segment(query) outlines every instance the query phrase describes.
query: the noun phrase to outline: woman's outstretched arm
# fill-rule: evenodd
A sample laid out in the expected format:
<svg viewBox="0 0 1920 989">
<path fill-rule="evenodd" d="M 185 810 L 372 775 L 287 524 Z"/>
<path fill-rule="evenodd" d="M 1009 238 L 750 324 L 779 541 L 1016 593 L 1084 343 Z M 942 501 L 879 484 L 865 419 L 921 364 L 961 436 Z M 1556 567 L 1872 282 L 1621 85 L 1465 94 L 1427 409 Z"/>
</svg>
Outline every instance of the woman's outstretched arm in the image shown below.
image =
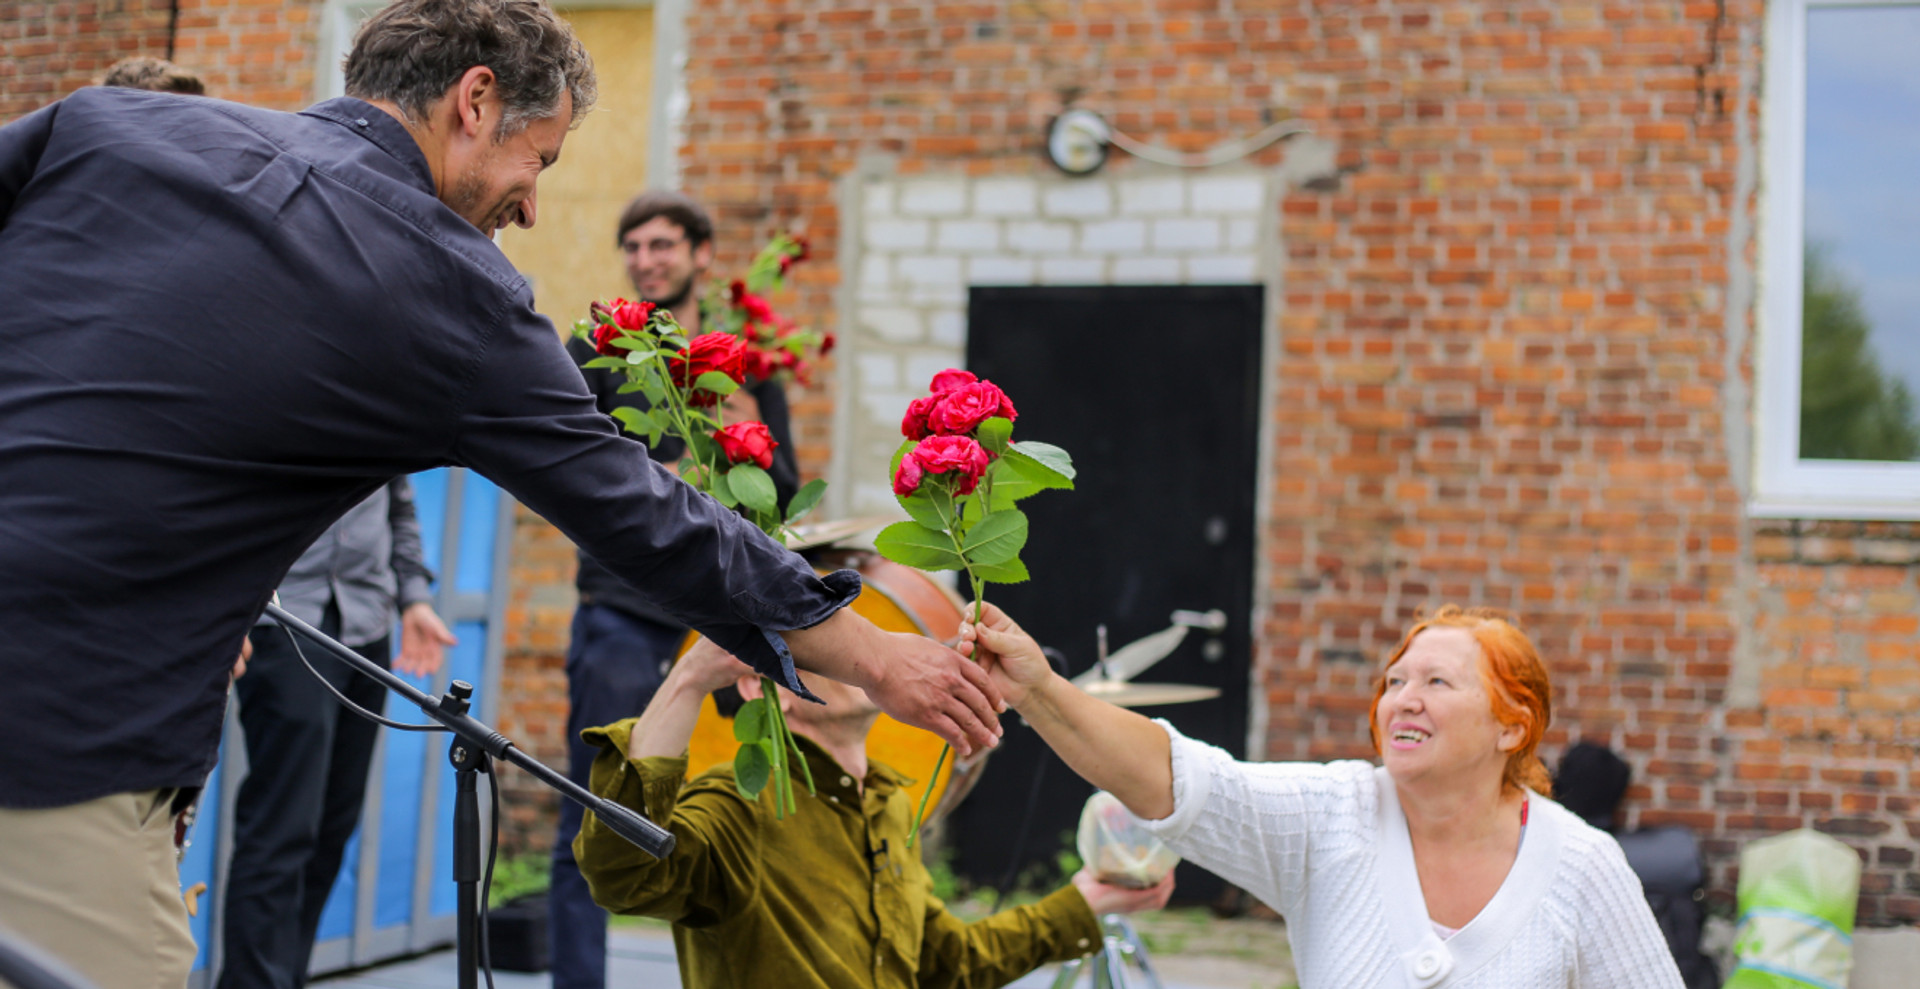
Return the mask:
<svg viewBox="0 0 1920 989">
<path fill-rule="evenodd" d="M 1150 821 L 1168 817 L 1175 809 L 1170 743 L 1167 733 L 1147 718 L 1088 695 L 1052 670 L 1038 643 L 995 605 L 985 604 L 980 624 L 962 624 L 960 651 L 973 656 L 985 667 L 1004 698 L 1038 731 L 1044 741 L 1080 776 L 1119 799 L 1136 816 Z"/>
</svg>

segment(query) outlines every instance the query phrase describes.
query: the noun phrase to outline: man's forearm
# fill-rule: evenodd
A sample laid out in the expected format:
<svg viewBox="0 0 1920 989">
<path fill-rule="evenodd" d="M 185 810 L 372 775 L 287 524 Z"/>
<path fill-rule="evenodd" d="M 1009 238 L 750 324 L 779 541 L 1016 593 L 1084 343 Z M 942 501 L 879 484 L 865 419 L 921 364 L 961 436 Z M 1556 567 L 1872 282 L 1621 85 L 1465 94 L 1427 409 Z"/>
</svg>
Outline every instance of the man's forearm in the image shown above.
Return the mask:
<svg viewBox="0 0 1920 989">
<path fill-rule="evenodd" d="M 865 689 L 873 687 L 883 679 L 886 671 L 883 661 L 884 640 L 887 634 L 847 606 L 811 628 L 780 632 L 793 655 L 796 666 L 809 672 Z"/>
<path fill-rule="evenodd" d="M 687 752 L 706 692 L 682 678 L 670 674 L 637 722 L 632 733 L 628 751 L 629 759 L 654 757 L 680 757 Z"/>
</svg>

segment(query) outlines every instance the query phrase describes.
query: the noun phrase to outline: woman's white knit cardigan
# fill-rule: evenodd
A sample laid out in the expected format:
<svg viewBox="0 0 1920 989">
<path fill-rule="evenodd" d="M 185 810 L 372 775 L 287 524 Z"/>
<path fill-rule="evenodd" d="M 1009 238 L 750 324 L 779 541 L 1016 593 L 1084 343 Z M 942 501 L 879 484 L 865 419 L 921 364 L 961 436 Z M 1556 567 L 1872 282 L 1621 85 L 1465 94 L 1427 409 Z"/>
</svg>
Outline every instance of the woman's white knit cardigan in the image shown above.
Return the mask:
<svg viewBox="0 0 1920 989">
<path fill-rule="evenodd" d="M 1517 859 L 1500 889 L 1478 916 L 1446 941 L 1438 937 L 1426 912 L 1404 816 L 1389 776 L 1367 763 L 1242 763 L 1218 748 L 1187 739 L 1161 720 L 1171 739 L 1175 810 L 1164 820 L 1144 823 L 1180 854 L 1254 894 L 1285 917 L 1301 989 L 1475 987 L 1479 989 L 1682 989 L 1681 978 L 1634 875 L 1615 841 L 1551 801 L 1535 795 Z"/>
</svg>

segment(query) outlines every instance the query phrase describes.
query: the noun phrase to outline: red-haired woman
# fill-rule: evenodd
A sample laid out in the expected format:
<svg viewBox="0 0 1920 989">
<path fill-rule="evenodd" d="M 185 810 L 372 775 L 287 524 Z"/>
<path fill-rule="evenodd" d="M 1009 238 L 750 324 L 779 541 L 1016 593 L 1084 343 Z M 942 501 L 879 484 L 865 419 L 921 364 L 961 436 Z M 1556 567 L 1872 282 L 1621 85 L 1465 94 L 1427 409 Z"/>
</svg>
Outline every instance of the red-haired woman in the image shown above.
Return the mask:
<svg viewBox="0 0 1920 989">
<path fill-rule="evenodd" d="M 1488 611 L 1448 606 L 1413 627 L 1389 660 L 1374 698 L 1371 729 L 1383 763 L 1247 763 L 1181 735 L 1174 727 L 1098 701 L 1052 673 L 1037 644 L 991 604 L 980 632 L 963 625 L 963 651 L 976 650 L 1005 697 L 1074 770 L 1117 798 L 1182 855 L 1252 892 L 1286 918 L 1302 989 L 1389 987 L 1681 989 L 1681 979 L 1633 874 L 1615 842 L 1548 799 L 1549 781 L 1534 752 L 1550 721 L 1550 684 L 1536 649 L 1517 628 Z"/>
</svg>

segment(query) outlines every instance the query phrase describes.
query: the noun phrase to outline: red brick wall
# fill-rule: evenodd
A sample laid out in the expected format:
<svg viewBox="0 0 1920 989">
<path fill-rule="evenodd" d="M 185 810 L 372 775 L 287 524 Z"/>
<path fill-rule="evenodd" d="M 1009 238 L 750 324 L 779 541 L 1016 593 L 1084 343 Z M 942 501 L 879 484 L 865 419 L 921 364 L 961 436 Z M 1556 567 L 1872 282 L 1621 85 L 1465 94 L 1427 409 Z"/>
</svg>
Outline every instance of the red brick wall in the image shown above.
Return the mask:
<svg viewBox="0 0 1920 989">
<path fill-rule="evenodd" d="M 129 55 L 165 55 L 169 12 L 166 0 L 107 0 L 103 2 L 26 2 L 6 0 L 0 3 L 0 123 L 40 107 L 76 89 L 96 83 L 111 63 Z"/>
<path fill-rule="evenodd" d="M 1762 675 L 1762 710 L 1728 713 L 1732 778 L 1718 785 L 1727 841 L 1798 827 L 1814 827 L 1847 841 L 1863 852 L 1861 923 L 1920 921 L 1920 872 L 1916 872 L 1914 836 L 1920 835 L 1920 805 L 1911 788 L 1915 738 L 1920 738 L 1920 585 L 1914 564 L 1920 563 L 1920 523 L 1767 522 L 1754 525 L 1757 572 L 1755 644 L 1768 663 Z"/>
<path fill-rule="evenodd" d="M 165 0 L 120 0 L 30 3 L 7 0 L 0 2 L 0 122 L 11 120 L 84 86 L 95 84 L 113 62 L 132 55 L 166 56 L 168 44 L 169 7 Z M 174 60 L 202 76 L 212 96 L 279 109 L 298 109 L 313 101 L 313 66 L 318 3 L 281 0 L 180 0 Z"/>
</svg>

